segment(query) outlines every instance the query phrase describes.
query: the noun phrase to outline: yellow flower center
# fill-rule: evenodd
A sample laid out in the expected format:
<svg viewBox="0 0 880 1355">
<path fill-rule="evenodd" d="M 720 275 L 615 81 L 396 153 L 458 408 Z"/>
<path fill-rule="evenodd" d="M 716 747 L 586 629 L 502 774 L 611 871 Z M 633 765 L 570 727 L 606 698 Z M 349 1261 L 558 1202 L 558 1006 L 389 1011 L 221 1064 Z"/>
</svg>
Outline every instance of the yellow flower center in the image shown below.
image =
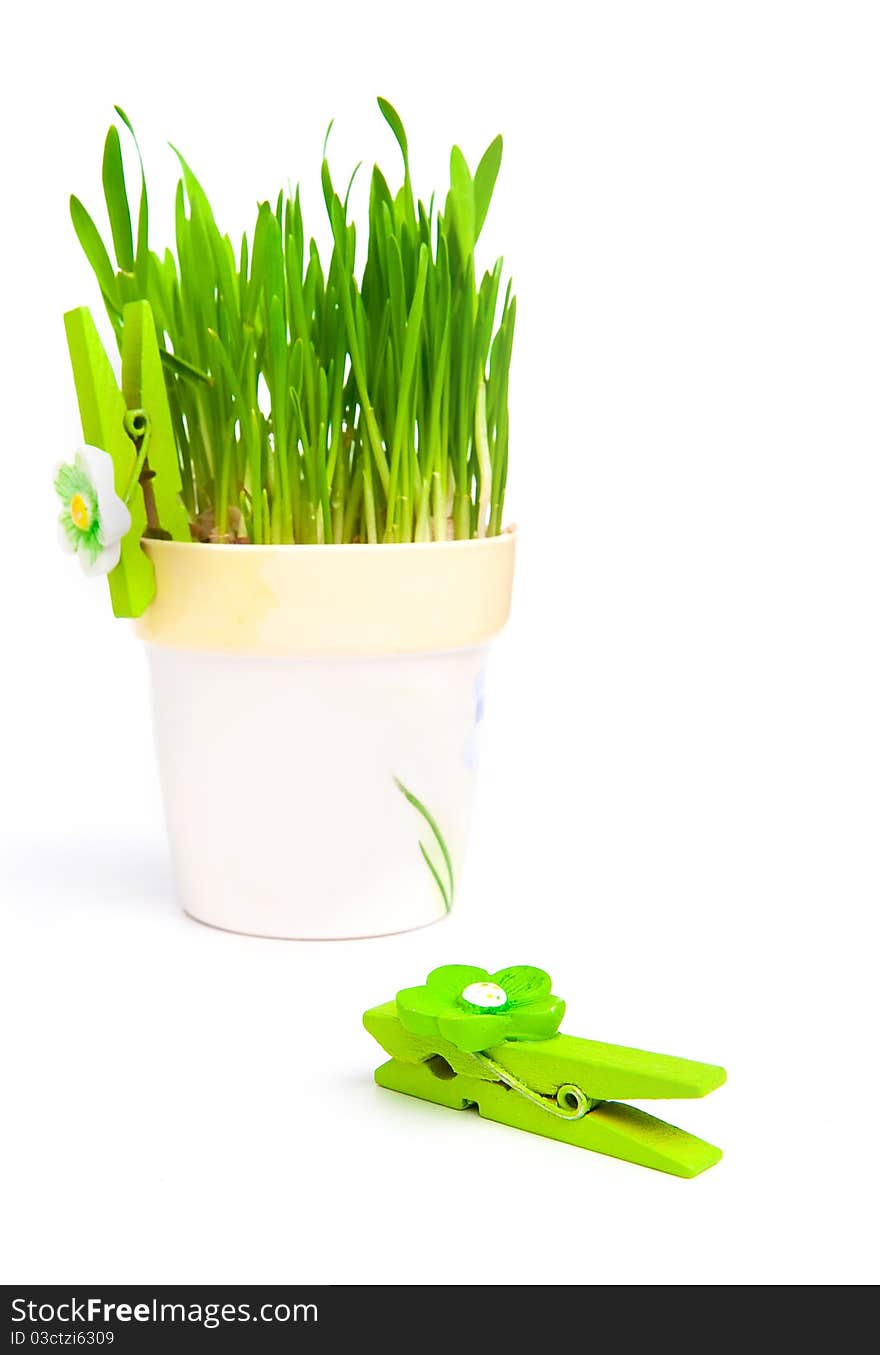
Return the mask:
<svg viewBox="0 0 880 1355">
<path fill-rule="evenodd" d="M 75 526 L 82 531 L 87 531 L 90 525 L 91 517 L 89 506 L 81 494 L 75 492 L 70 501 L 70 513 Z"/>
</svg>

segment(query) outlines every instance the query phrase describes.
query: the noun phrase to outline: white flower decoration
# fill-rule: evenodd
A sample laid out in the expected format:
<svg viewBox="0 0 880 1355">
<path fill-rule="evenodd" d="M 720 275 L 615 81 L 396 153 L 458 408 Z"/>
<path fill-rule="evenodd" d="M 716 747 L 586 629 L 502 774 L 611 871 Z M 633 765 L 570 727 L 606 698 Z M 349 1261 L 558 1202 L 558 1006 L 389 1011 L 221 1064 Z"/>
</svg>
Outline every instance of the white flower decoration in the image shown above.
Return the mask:
<svg viewBox="0 0 880 1355">
<path fill-rule="evenodd" d="M 63 464 L 58 467 L 54 484 L 63 506 L 59 519 L 59 538 L 64 549 L 79 556 L 86 575 L 108 574 L 120 562 L 121 542 L 131 527 L 131 518 L 128 508 L 115 491 L 113 460 L 104 450 L 85 444 L 77 450 L 72 464 Z"/>
</svg>

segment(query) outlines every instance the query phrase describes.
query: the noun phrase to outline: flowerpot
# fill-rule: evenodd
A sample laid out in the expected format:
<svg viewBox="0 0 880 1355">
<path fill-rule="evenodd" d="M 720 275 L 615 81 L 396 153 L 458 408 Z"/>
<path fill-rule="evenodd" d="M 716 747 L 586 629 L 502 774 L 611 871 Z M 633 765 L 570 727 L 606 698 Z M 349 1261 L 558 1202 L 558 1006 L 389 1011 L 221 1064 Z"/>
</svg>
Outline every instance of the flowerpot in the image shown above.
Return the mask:
<svg viewBox="0 0 880 1355">
<path fill-rule="evenodd" d="M 192 917 L 218 927 L 263 936 L 293 938 L 351 938 L 381 935 L 420 927 L 443 918 L 454 904 L 468 835 L 489 644 L 509 615 L 516 536 L 507 534 L 476 541 L 399 545 L 247 546 L 144 542 L 158 579 L 156 600 L 136 624 L 149 656 L 159 766 L 175 875 L 183 907 Z"/>
</svg>

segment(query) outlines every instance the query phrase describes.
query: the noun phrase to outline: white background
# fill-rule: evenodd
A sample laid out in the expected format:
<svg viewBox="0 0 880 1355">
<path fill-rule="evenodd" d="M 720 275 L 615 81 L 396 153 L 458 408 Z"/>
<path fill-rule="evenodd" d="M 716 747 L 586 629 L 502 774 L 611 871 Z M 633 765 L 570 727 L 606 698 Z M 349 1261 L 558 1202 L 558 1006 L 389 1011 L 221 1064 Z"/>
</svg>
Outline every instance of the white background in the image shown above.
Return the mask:
<svg viewBox="0 0 880 1355">
<path fill-rule="evenodd" d="M 876 6 L 845 3 L 411 4 L 192 6 L 159 2 L 133 10 L 87 1 L 55 11 L 19 6 L 6 17 L 2 238 L 3 550 L 2 927 L 2 1278 L 9 1281 L 782 1284 L 871 1283 L 876 1216 L 878 796 L 878 432 L 880 428 L 880 31 Z M 372 100 L 380 92 L 397 104 L 408 127 L 418 188 L 443 188 L 452 139 L 474 160 L 500 128 L 506 153 L 481 257 L 503 251 L 518 291 L 510 509 L 522 529 L 514 614 L 493 658 L 475 836 L 456 916 L 420 934 L 351 944 L 282 944 L 221 934 L 184 918 L 174 901 L 151 744 L 144 656 L 103 595 L 56 547 L 50 468 L 80 439 L 61 312 L 99 299 L 66 217 L 70 190 L 99 210 L 101 141 L 116 100 L 136 121 L 155 198 L 153 243 L 169 238 L 174 167 L 167 139 L 182 147 L 233 233 L 252 221 L 254 201 L 301 177 L 310 222 L 319 222 L 319 156 L 327 121 L 338 180 L 360 157 L 397 175 L 396 148 Z M 725 1147 L 722 1164 L 687 1183 L 377 1090 L 369 1079 L 382 1054 L 360 1027 L 360 1012 L 447 961 L 543 964 L 568 1002 L 568 1031 L 724 1063 L 730 1082 L 706 1101 L 669 1104 L 660 1113 Z M 246 774 L 242 752 L 219 737 L 213 776 Z"/>
</svg>

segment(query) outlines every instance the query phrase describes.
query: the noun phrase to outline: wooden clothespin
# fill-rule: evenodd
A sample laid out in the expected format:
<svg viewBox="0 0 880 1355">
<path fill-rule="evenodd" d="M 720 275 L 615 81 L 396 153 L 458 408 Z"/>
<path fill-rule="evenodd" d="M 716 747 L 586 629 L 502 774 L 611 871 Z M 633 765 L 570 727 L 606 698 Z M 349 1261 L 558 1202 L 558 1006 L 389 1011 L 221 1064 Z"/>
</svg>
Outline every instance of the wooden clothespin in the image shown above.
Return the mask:
<svg viewBox="0 0 880 1355">
<path fill-rule="evenodd" d="M 156 587 L 153 567 L 140 545 L 144 534 L 184 541 L 191 540 L 187 513 L 180 499 L 181 481 L 170 410 L 151 308 L 146 300 L 127 304 L 123 311 L 121 391 L 89 310 L 83 306 L 65 314 L 65 326 L 85 442 L 108 453 L 113 461 L 115 490 L 131 514 L 131 527 L 122 541 L 119 561 L 108 576 L 113 611 L 117 617 L 141 616 L 155 596 Z"/>
<path fill-rule="evenodd" d="M 700 1098 L 723 1084 L 727 1075 L 721 1067 L 557 1033 L 566 1006 L 552 994 L 549 975 L 531 966 L 517 966 L 493 973 L 465 965 L 445 965 L 429 974 L 424 986 L 402 990 L 394 1000 L 364 1013 L 364 1026 L 392 1058 L 375 1071 L 378 1085 L 458 1110 L 476 1106 L 481 1117 L 685 1178 L 693 1177 L 720 1161 L 722 1150 L 623 1102 L 630 1099 Z"/>
</svg>

